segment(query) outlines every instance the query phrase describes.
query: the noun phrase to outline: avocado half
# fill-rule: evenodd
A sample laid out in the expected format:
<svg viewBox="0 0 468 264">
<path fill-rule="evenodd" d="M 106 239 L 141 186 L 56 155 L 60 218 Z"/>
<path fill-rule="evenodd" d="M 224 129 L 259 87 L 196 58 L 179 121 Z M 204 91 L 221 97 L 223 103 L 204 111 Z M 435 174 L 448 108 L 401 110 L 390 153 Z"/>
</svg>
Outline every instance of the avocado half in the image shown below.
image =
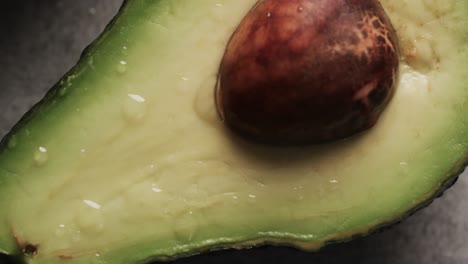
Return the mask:
<svg viewBox="0 0 468 264">
<path fill-rule="evenodd" d="M 171 259 L 212 249 L 270 244 L 290 245 L 307 250 L 319 250 L 324 244 L 367 234 L 401 219 L 433 200 L 455 180 L 468 162 L 468 84 L 464 81 L 468 73 L 468 0 L 381 0 L 382 4 L 396 29 L 401 50 L 400 76 L 393 99 L 376 126 L 369 131 L 351 139 L 319 146 L 289 147 L 272 147 L 245 142 L 232 135 L 225 129 L 216 112 L 213 96 L 220 62 L 229 39 L 241 20 L 255 4 L 257 0 L 127 0 L 118 14 L 105 31 L 84 53 L 80 61 L 15 127 L 0 144 L 0 252 L 14 257 L 20 263 L 103 263 L 122 264 Z"/>
</svg>

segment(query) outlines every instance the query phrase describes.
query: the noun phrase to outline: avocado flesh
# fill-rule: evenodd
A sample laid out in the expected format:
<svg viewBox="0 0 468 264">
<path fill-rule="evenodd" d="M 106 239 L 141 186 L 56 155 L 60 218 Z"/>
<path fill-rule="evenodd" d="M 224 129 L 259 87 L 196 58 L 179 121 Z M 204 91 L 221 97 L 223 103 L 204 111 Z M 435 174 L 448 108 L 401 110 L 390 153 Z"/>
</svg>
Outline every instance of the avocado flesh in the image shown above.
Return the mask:
<svg viewBox="0 0 468 264">
<path fill-rule="evenodd" d="M 194 253 L 206 249 L 266 242 L 295 245 L 307 249 L 319 249 L 326 241 L 346 239 L 356 234 L 365 234 L 386 223 L 396 221 L 429 199 L 464 166 L 468 147 L 467 86 L 463 81 L 468 72 L 465 64 L 468 58 L 466 21 L 467 1 L 382 1 L 399 35 L 402 54 L 402 65 L 397 93 L 378 125 L 369 132 L 352 139 L 331 145 L 287 149 L 253 145 L 238 140 L 225 130 L 214 109 L 213 94 L 218 66 L 228 40 L 237 25 L 256 1 L 146 1 L 128 1 L 112 24 L 85 54 L 79 64 L 19 124 L 2 143 L 0 158 L 0 250 L 8 254 L 16 254 L 25 243 L 38 246 L 37 256 L 25 259 L 30 263 L 137 263 L 150 258 L 162 259 Z"/>
</svg>

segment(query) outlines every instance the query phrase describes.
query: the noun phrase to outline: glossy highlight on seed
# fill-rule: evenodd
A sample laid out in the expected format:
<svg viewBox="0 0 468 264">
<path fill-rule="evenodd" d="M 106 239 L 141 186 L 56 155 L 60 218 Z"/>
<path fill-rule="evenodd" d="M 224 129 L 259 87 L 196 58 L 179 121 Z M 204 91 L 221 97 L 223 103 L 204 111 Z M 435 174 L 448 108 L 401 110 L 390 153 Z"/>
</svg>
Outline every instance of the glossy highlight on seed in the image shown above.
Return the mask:
<svg viewBox="0 0 468 264">
<path fill-rule="evenodd" d="M 379 2 L 375 0 L 265 0 L 259 2 L 242 21 L 228 44 L 220 67 L 216 95 L 217 108 L 226 125 L 240 135 L 261 142 L 280 144 L 322 143 L 348 137 L 372 127 L 376 122 L 393 95 L 399 64 L 399 53 L 396 34 L 390 21 Z"/>
</svg>

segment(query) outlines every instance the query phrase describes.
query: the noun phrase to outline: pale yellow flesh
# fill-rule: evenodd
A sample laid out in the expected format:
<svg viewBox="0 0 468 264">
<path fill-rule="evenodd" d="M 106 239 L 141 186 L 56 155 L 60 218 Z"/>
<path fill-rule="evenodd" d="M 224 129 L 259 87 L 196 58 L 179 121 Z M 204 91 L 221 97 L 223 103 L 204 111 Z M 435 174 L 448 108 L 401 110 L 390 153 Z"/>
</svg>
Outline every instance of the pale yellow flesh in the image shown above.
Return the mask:
<svg viewBox="0 0 468 264">
<path fill-rule="evenodd" d="M 394 99 L 374 129 L 351 140 L 327 146 L 282 149 L 251 145 L 231 136 L 217 116 L 214 105 L 213 94 L 218 67 L 227 41 L 239 22 L 256 1 L 251 0 L 175 1 L 170 10 L 155 21 L 137 27 L 139 37 L 131 46 L 123 47 L 114 66 L 99 70 L 105 73 L 99 82 L 89 82 L 89 91 L 106 87 L 110 93 L 99 93 L 65 122 L 54 127 L 57 137 L 45 138 L 30 156 L 30 167 L 21 173 L 32 176 L 17 179 L 18 185 L 8 195 L 11 205 L 7 214 L 11 232 L 18 240 L 41 244 L 37 260 L 62 257 L 101 256 L 115 248 L 144 244 L 162 246 L 183 252 L 191 248 L 191 244 L 210 245 L 210 239 L 237 243 L 260 239 L 306 241 L 309 248 L 319 247 L 332 234 L 350 234 L 395 217 L 419 203 L 444 181 L 454 164 L 449 163 L 466 150 L 466 142 L 458 139 L 461 135 L 454 126 L 467 99 L 467 93 L 459 83 L 463 78 L 465 60 L 460 53 L 459 19 L 455 0 L 381 0 L 398 33 L 402 57 L 400 78 Z M 83 80 L 81 89 L 88 84 Z"/>
</svg>

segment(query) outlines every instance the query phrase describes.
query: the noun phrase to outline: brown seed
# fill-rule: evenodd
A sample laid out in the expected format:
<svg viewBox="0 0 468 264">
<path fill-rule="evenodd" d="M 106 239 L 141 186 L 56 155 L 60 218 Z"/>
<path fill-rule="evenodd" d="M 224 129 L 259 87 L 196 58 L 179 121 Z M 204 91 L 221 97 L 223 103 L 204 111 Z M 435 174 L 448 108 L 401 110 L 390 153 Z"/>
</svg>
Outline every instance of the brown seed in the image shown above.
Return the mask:
<svg viewBox="0 0 468 264">
<path fill-rule="evenodd" d="M 396 34 L 387 15 L 378 1 L 374 0 L 265 0 L 259 2 L 243 20 L 233 35 L 227 47 L 220 67 L 216 98 L 218 109 L 227 126 L 243 136 L 262 142 L 282 144 L 320 143 L 339 139 L 353 135 L 373 126 L 392 96 L 398 72 L 399 56 Z"/>
</svg>

